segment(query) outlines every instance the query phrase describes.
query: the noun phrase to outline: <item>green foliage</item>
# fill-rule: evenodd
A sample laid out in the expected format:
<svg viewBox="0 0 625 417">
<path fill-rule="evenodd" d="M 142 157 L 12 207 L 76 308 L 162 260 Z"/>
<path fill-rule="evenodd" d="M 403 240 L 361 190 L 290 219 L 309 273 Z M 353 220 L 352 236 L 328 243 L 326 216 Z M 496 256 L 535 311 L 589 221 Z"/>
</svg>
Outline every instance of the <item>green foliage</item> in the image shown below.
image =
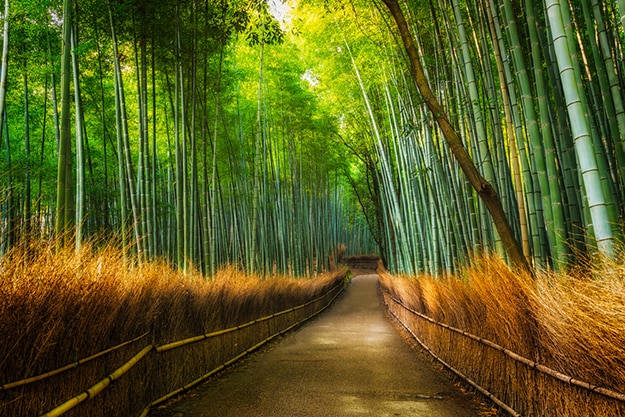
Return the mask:
<svg viewBox="0 0 625 417">
<path fill-rule="evenodd" d="M 73 98 L 68 113 L 72 164 L 76 164 L 75 133 L 76 115 L 83 123 L 85 224 L 85 235 L 108 234 L 141 258 L 160 256 L 186 266 L 188 261 L 209 274 L 217 264 L 233 263 L 246 266 L 252 217 L 262 231 L 260 270 L 268 274 L 280 270 L 297 274 L 312 274 L 330 266 L 330 254 L 349 237 L 349 229 L 358 230 L 359 247 L 366 246 L 367 233 L 355 219 L 354 206 L 342 204 L 338 196 L 344 193 L 342 174 L 350 161 L 337 138 L 337 117 L 302 76 L 309 70 L 297 32 L 274 19 L 265 1 L 208 1 L 203 3 L 87 0 L 74 7 L 77 45 L 72 52 L 78 61 L 82 113 L 77 115 Z M 43 234 L 51 234 L 56 182 L 58 127 L 60 104 L 62 5 L 30 0 L 11 8 L 15 23 L 10 43 L 7 118 L 8 146 L 4 134 L 0 165 L 12 174 L 1 178 L 3 190 L 11 180 L 12 200 L 2 196 L 3 210 L 20 199 L 25 207 L 27 184 L 32 187 L 30 203 L 41 203 L 36 220 L 19 213 L 20 223 L 37 221 Z M 264 50 L 265 74 L 261 82 L 262 121 L 257 122 L 259 48 Z M 25 151 L 26 126 L 23 84 L 25 74 L 28 78 L 30 154 Z M 253 189 L 262 186 L 262 213 L 251 214 Z M 66 192 L 75 193 L 75 165 L 69 170 L 72 178 Z M 261 169 L 262 184 L 254 183 L 255 170 Z M 121 149 L 117 147 L 118 133 L 126 132 Z M 262 138 L 260 158 L 256 150 L 255 137 Z M 125 237 L 132 229 L 135 239 L 132 245 Z M 117 53 L 113 53 L 112 29 L 115 33 Z M 124 90 L 116 100 L 116 89 L 123 83 Z M 3 229 L 14 226 L 3 216 Z M 178 227 L 185 230 L 180 236 L 175 233 Z M 70 97 L 76 87 L 71 81 Z"/>
</svg>

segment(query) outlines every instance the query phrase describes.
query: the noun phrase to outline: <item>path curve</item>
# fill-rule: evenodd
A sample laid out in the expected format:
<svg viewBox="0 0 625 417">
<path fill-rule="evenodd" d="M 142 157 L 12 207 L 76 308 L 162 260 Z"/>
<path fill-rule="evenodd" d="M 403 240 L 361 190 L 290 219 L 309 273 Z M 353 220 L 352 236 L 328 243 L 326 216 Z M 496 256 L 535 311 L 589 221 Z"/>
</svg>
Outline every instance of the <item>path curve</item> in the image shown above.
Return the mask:
<svg viewBox="0 0 625 417">
<path fill-rule="evenodd" d="M 165 409 L 155 410 L 149 416 L 162 417 L 276 417 L 393 416 L 464 417 L 477 416 L 471 402 L 442 374 L 434 370 L 432 364 L 415 353 L 404 341 L 385 315 L 377 293 L 378 275 L 365 275 L 355 277 L 344 295 L 322 315 L 308 324 L 284 337 L 280 342 L 191 392 Z"/>
</svg>

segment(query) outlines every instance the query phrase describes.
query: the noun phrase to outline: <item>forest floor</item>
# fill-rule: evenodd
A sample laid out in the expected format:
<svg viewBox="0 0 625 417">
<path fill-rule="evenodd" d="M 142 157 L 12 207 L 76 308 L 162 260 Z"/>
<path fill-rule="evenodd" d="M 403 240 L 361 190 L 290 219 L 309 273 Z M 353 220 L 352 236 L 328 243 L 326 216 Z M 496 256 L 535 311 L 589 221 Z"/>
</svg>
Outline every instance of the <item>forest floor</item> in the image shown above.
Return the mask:
<svg viewBox="0 0 625 417">
<path fill-rule="evenodd" d="M 494 410 L 452 380 L 422 352 L 406 341 L 387 316 L 378 295 L 378 275 L 361 275 L 355 277 L 345 293 L 328 310 L 308 324 L 288 334 L 197 388 L 174 400 L 166 406 L 150 412 L 150 417 L 231 417 L 277 417 L 388 416 L 466 417 L 497 414 Z"/>
</svg>

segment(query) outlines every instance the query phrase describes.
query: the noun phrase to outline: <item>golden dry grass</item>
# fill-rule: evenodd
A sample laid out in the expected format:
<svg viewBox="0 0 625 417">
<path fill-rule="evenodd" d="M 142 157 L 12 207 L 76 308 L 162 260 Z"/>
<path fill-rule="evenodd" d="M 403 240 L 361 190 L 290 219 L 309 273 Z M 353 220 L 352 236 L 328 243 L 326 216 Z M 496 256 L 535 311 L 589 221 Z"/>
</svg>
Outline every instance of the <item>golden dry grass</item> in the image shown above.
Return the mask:
<svg viewBox="0 0 625 417">
<path fill-rule="evenodd" d="M 490 340 L 527 358 L 536 361 L 577 379 L 625 393 L 625 266 L 603 262 L 602 266 L 581 268 L 569 274 L 538 273 L 536 279 L 512 272 L 500 259 L 485 257 L 477 260 L 458 277 L 439 279 L 427 276 L 413 277 L 396 277 L 382 273 L 382 285 L 406 304 L 438 321 Z M 540 375 L 511 362 L 503 354 L 490 352 L 482 346 L 417 319 L 406 316 L 406 322 L 410 323 L 430 346 L 453 365 L 474 378 L 524 415 L 595 416 L 616 416 L 625 414 L 625 404 L 599 396 Z"/>
<path fill-rule="evenodd" d="M 240 324 L 302 304 L 326 292 L 345 276 L 345 269 L 318 276 L 314 279 L 282 277 L 267 278 L 246 274 L 232 267 L 223 268 L 214 278 L 207 280 L 196 273 L 182 274 L 159 262 L 128 266 L 118 250 L 107 248 L 95 251 L 87 245 L 78 254 L 72 249 L 56 251 L 54 246 L 40 242 L 25 250 L 16 250 L 3 258 L 0 267 L 0 344 L 0 385 L 47 372 L 149 332 L 146 338 L 90 365 L 46 382 L 38 382 L 22 388 L 0 392 L 0 415 L 32 415 L 45 411 L 80 392 L 106 375 L 150 342 L 156 346 Z M 215 347 L 202 347 L 203 352 L 195 351 L 191 354 L 227 360 L 231 349 L 222 341 Z M 172 387 L 165 381 L 154 389 L 161 395 L 182 385 Z M 185 364 L 184 353 L 178 352 L 172 358 Z M 98 415 L 97 411 L 82 412 L 75 415 Z M 233 343 L 244 344 L 239 334 Z M 121 405 L 116 415 L 125 415 Z M 46 384 L 55 385 L 52 389 L 44 388 Z M 201 366 L 214 366 L 208 361 Z M 254 339 L 258 335 L 250 334 L 248 338 Z M 100 415 L 114 415 L 107 411 Z"/>
</svg>

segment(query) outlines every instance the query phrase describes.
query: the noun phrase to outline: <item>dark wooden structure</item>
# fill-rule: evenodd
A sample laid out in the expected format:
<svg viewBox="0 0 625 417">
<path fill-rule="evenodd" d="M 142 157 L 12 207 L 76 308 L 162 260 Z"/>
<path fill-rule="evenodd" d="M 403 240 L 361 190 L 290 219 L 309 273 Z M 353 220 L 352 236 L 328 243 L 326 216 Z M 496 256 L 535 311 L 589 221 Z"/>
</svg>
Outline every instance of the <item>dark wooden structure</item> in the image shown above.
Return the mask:
<svg viewBox="0 0 625 417">
<path fill-rule="evenodd" d="M 377 269 L 379 258 L 377 255 L 359 255 L 355 256 L 347 256 L 343 258 L 343 262 L 347 264 L 350 269 L 355 270 L 367 270 L 374 271 Z"/>
</svg>

